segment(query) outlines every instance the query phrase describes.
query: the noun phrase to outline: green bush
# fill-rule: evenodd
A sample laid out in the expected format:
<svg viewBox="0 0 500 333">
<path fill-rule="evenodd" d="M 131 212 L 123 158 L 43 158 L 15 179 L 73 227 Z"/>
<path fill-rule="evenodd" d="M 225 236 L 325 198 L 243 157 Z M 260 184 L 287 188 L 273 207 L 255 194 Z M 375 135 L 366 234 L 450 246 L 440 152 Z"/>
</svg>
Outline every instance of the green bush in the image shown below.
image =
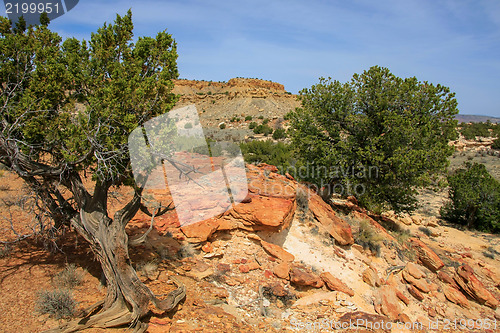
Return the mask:
<svg viewBox="0 0 500 333">
<path fill-rule="evenodd" d="M 269 123 L 269 118 L 268 120 L 267 118 L 263 120 L 262 124 L 265 125 Z"/>
<path fill-rule="evenodd" d="M 240 118 L 235 116 L 231 119 L 231 122 L 239 122 L 240 120 Z"/>
<path fill-rule="evenodd" d="M 500 149 L 500 137 L 498 137 L 498 138 L 494 140 L 492 145 L 491 148 L 494 149 Z"/>
<path fill-rule="evenodd" d="M 264 119 L 264 115 L 263 117 L 262 115 L 257 118 L 259 119 Z"/>
<path fill-rule="evenodd" d="M 448 143 L 457 137 L 457 124 L 454 115 L 458 113 L 455 95 L 447 87 L 419 81 L 416 77 L 398 78 L 386 68 L 375 66 L 360 74 L 354 74 L 351 80 L 344 83 L 331 79 L 320 79 L 319 83 L 301 91 L 299 96 L 302 106 L 289 113 L 290 127 L 287 131 L 300 162 L 314 170 L 301 177 L 319 187 L 325 186 L 327 191 L 336 193 L 335 186 L 340 185 L 343 195 L 355 195 L 363 207 L 378 207 L 382 210 L 393 210 L 397 212 L 410 212 L 418 207 L 417 190 L 433 184 L 434 180 L 446 171 L 448 160 L 455 150 Z"/>
<path fill-rule="evenodd" d="M 265 125 L 259 124 L 261 125 L 256 126 L 253 130 L 255 134 L 263 134 L 266 136 L 273 133 L 273 129 L 268 126 L 269 125 Z"/>
<path fill-rule="evenodd" d="M 477 123 L 469 123 L 471 124 L 463 123 L 460 124 L 461 129 L 460 131 L 464 138 L 468 140 L 475 140 L 476 137 L 490 137 L 491 135 L 489 129 L 497 130 L 497 126 L 489 122 L 479 122 Z"/>
<path fill-rule="evenodd" d="M 59 319 L 72 317 L 74 315 L 76 306 L 76 302 L 71 294 L 68 290 L 61 289 L 57 290 L 49 291 L 44 291 L 40 293 L 36 302 L 36 308 L 40 314 L 48 314 L 52 317 Z"/>
<path fill-rule="evenodd" d="M 261 163 L 266 163 L 272 165 L 277 166 L 281 173 L 285 173 L 294 162 L 293 153 L 290 145 L 282 142 L 275 143 L 270 140 L 265 141 L 253 141 L 246 143 L 241 143 L 240 147 L 246 163 L 252 163 L 256 164 Z"/>
<path fill-rule="evenodd" d="M 483 164 L 466 162 L 465 168 L 458 169 L 453 173 L 448 175 L 449 191 L 449 200 L 441 209 L 441 216 L 448 221 L 483 231 L 500 233 L 500 183 L 490 175 Z"/>
<path fill-rule="evenodd" d="M 224 123 L 223 123 L 219 125 L 220 130 L 221 129 L 225 129 L 226 128 L 226 124 Z"/>
<path fill-rule="evenodd" d="M 257 125 L 257 123 L 255 122 L 251 122 L 249 125 L 249 129 L 254 129 Z"/>
<path fill-rule="evenodd" d="M 282 139 L 286 137 L 286 131 L 280 127 L 273 132 L 272 138 L 276 140 Z"/>
<path fill-rule="evenodd" d="M 254 118 L 253 117 L 249 115 L 250 116 L 246 116 L 245 119 L 245 121 L 250 121 Z"/>
</svg>

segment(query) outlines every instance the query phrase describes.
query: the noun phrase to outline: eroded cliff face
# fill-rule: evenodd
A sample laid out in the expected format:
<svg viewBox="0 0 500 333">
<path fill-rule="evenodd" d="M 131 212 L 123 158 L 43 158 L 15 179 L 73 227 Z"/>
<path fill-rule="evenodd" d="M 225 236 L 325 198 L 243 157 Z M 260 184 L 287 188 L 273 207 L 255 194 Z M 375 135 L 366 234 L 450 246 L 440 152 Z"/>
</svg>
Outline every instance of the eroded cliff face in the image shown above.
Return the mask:
<svg viewBox="0 0 500 333">
<path fill-rule="evenodd" d="M 226 82 L 199 81 L 193 80 L 174 80 L 175 87 L 173 92 L 182 95 L 200 95 L 207 94 L 212 95 L 217 94 L 244 95 L 253 96 L 258 95 L 264 97 L 268 95 L 279 94 L 287 94 L 283 84 L 265 80 L 242 78 L 233 78 Z"/>
<path fill-rule="evenodd" d="M 175 86 L 172 93 L 180 95 L 176 108 L 192 104 L 196 105 L 202 124 L 206 128 L 217 128 L 221 123 L 225 123 L 227 128 L 233 128 L 243 130 L 247 129 L 250 122 L 261 116 L 271 120 L 271 125 L 275 125 L 273 121 L 283 117 L 289 112 L 301 105 L 296 96 L 286 91 L 283 84 L 259 79 L 234 78 L 226 82 L 219 82 L 188 80 L 174 80 Z M 249 121 L 243 120 L 248 116 L 254 117 Z M 233 118 L 240 118 L 235 122 Z M 253 131 L 248 131 L 249 136 Z"/>
</svg>

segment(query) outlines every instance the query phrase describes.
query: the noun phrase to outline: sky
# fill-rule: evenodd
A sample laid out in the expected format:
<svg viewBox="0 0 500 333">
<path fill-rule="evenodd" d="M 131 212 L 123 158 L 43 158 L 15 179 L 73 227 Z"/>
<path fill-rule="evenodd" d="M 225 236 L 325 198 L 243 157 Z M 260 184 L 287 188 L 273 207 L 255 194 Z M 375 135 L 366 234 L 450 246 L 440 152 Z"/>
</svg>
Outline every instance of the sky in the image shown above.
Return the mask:
<svg viewBox="0 0 500 333">
<path fill-rule="evenodd" d="M 447 86 L 456 94 L 460 113 L 500 117 L 500 0 L 353 0 L 349 1 L 325 0 L 217 0 L 145 0 L 141 1 L 119 0 L 80 0 L 77 6 L 51 23 L 50 28 L 63 36 L 89 40 L 91 32 L 95 32 L 105 22 L 112 23 L 118 14 L 123 15 L 132 8 L 135 36 L 153 36 L 166 29 L 178 43 L 178 63 L 180 78 L 203 80 L 226 81 L 234 77 L 260 78 L 284 84 L 286 90 L 294 93 L 318 83 L 320 77 L 331 77 L 342 82 L 349 81 L 354 73 L 360 73 L 375 65 L 389 68 L 393 74 L 402 77 L 416 77 L 420 80 Z"/>
</svg>

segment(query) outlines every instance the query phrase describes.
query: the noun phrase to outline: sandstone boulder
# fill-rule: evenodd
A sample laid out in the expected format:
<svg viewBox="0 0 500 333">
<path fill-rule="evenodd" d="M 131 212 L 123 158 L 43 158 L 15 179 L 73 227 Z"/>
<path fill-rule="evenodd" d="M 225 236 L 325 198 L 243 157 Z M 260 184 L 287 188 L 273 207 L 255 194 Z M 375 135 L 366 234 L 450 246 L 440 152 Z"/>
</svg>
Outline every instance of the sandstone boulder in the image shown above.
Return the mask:
<svg viewBox="0 0 500 333">
<path fill-rule="evenodd" d="M 311 272 L 302 266 L 293 265 L 290 271 L 290 280 L 293 284 L 301 286 L 310 286 L 315 288 L 319 288 L 323 287 L 324 283 L 317 275 Z"/>
<path fill-rule="evenodd" d="M 389 285 L 384 285 L 379 289 L 378 296 L 378 303 L 380 307 L 380 313 L 388 317 L 392 321 L 396 320 L 401 312 L 402 314 L 402 308 L 400 305 L 399 300 L 396 294 L 396 289 Z"/>
<path fill-rule="evenodd" d="M 418 239 L 414 238 L 410 238 L 410 241 L 414 250 L 416 251 L 419 259 L 421 263 L 435 273 L 445 265 L 442 261 L 428 246 Z"/>
<path fill-rule="evenodd" d="M 295 258 L 293 255 L 288 252 L 278 245 L 267 242 L 263 240 L 261 240 L 261 244 L 262 246 L 267 252 L 273 256 L 286 262 L 292 262 Z"/>
<path fill-rule="evenodd" d="M 325 273 L 320 274 L 321 279 L 325 282 L 326 285 L 330 290 L 339 291 L 349 295 L 350 296 L 354 296 L 354 291 L 350 288 L 344 283 L 340 280 L 332 275 L 332 274 L 328 272 L 323 272 Z"/>
<path fill-rule="evenodd" d="M 354 243 L 352 232 L 350 225 L 346 222 L 338 217 L 333 210 L 328 204 L 324 202 L 322 198 L 315 194 L 313 194 L 309 199 L 309 209 L 313 214 L 316 219 L 320 222 L 323 227 L 340 245 L 350 245 Z"/>
<path fill-rule="evenodd" d="M 451 302 L 465 308 L 469 308 L 470 306 L 466 296 L 463 295 L 460 291 L 449 285 L 445 285 L 443 289 L 445 297 Z"/>
<path fill-rule="evenodd" d="M 457 283 L 464 292 L 472 298 L 476 300 L 479 304 L 483 304 L 494 309 L 496 309 L 499 303 L 499 302 L 484 286 L 476 277 L 473 270 L 469 265 L 465 264 L 457 268 L 455 273 L 454 278 Z"/>
</svg>

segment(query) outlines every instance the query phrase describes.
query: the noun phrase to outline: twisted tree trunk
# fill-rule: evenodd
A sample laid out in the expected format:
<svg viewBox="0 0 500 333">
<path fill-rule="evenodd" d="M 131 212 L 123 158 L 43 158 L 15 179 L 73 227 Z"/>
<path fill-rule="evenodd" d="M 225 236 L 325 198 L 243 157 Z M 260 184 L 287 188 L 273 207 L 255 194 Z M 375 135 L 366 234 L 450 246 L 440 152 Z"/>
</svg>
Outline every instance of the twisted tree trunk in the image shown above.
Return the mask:
<svg viewBox="0 0 500 333">
<path fill-rule="evenodd" d="M 87 310 L 84 318 L 70 322 L 47 332 L 73 332 L 92 327 L 104 328 L 113 327 L 129 324 L 137 332 L 144 332 L 148 325 L 140 321 L 148 311 L 149 302 L 153 303 L 159 309 L 165 311 L 172 311 L 185 296 L 185 287 L 181 284 L 163 300 L 157 299 L 150 289 L 141 282 L 131 264 L 128 252 L 128 237 L 125 231 L 125 226 L 140 208 L 141 202 L 140 194 L 136 193 L 133 199 L 123 208 L 116 213 L 113 219 L 107 216 L 106 207 L 108 187 L 106 184 L 97 184 L 93 196 L 89 198 L 79 179 L 74 179 L 73 184 L 73 192 L 78 202 L 83 203 L 79 214 L 72 219 L 72 224 L 81 235 L 88 241 L 101 264 L 107 284 L 107 294 L 104 300 Z"/>
</svg>

